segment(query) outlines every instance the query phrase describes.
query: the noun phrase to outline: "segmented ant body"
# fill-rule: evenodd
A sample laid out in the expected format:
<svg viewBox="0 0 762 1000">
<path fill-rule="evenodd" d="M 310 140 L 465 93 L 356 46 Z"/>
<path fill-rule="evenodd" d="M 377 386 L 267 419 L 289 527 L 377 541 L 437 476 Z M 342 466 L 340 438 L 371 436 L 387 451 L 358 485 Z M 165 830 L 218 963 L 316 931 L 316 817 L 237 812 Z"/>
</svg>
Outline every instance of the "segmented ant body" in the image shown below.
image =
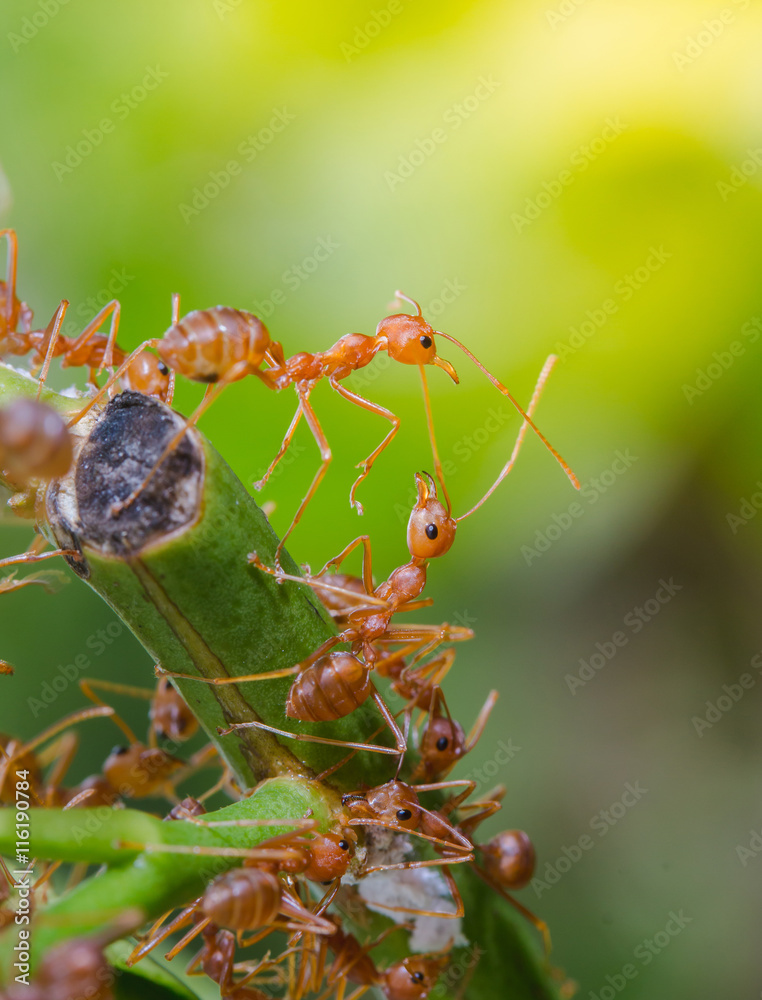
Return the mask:
<svg viewBox="0 0 762 1000">
<path fill-rule="evenodd" d="M 232 869 L 216 877 L 208 886 L 205 892 L 165 925 L 161 922 L 153 927 L 145 940 L 136 947 L 127 962 L 131 966 L 172 934 L 195 920 L 194 926 L 176 943 L 166 957 L 171 959 L 210 925 L 221 926 L 241 934 L 246 931 L 281 929 L 318 934 L 331 934 L 334 928 L 332 923 L 305 907 L 279 876 L 279 872 L 307 871 L 312 863 L 310 841 L 303 836 L 310 822 L 305 820 L 299 828 L 265 841 L 248 851 L 243 867 Z M 322 854 L 323 860 L 315 862 L 321 875 L 327 870 L 346 872 L 344 853 L 349 858 L 351 845 L 342 834 L 339 838 L 346 846 L 346 852 L 336 842 Z M 326 859 L 333 854 L 333 846 L 337 846 L 340 856 L 334 857 L 333 865 Z M 168 845 L 157 845 L 156 850 L 169 850 Z M 193 821 L 203 825 L 203 817 Z M 255 826 L 261 821 L 252 820 L 250 825 Z"/>
</svg>

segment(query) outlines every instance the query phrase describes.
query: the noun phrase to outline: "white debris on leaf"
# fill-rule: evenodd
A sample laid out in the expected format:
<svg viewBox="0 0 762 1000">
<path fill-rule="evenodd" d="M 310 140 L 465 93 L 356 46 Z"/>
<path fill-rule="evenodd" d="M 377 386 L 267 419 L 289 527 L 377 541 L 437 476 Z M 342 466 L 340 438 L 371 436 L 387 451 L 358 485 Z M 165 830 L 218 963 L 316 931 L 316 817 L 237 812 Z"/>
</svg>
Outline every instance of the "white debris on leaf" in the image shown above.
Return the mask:
<svg viewBox="0 0 762 1000">
<path fill-rule="evenodd" d="M 455 913 L 456 906 L 446 880 L 436 866 L 421 868 L 395 869 L 371 873 L 359 880 L 357 887 L 360 896 L 369 908 L 390 918 L 397 923 L 412 923 L 414 927 L 409 942 L 411 952 L 424 953 L 441 951 L 450 946 L 463 946 L 469 943 L 462 933 L 462 920 L 458 918 L 421 915 L 412 911 L 424 911 L 436 913 Z M 410 837 L 381 827 L 367 829 L 368 866 L 400 863 L 410 860 L 415 851 Z"/>
</svg>

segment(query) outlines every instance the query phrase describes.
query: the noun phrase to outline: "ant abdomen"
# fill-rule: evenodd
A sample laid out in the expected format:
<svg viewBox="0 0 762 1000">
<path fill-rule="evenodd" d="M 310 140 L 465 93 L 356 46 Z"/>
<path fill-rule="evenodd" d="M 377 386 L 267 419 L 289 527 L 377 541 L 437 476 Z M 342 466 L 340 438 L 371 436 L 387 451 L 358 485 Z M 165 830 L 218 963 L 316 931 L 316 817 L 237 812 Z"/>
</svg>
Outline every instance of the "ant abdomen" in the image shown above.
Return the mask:
<svg viewBox="0 0 762 1000">
<path fill-rule="evenodd" d="M 282 883 L 276 874 L 257 867 L 236 869 L 218 877 L 209 885 L 203 898 L 202 910 L 216 924 L 236 930 L 253 929 L 271 924 L 279 914 L 282 896 Z"/>
<path fill-rule="evenodd" d="M 29 399 L 22 398 L 14 401 L 0 411 L 0 466 L 15 479 L 24 482 L 57 478 L 68 472 L 72 459 L 72 442 L 65 423 L 57 412 L 45 404 Z"/>
<path fill-rule="evenodd" d="M 164 363 L 189 379 L 206 383 L 214 383 L 227 376 L 235 365 L 242 364 L 241 378 L 260 365 L 271 343 L 269 332 L 263 323 L 254 314 L 224 306 L 216 306 L 209 309 L 192 311 L 168 329 L 157 345 L 159 355 Z"/>
<path fill-rule="evenodd" d="M 535 870 L 536 856 L 534 848 L 527 834 L 518 830 L 507 830 L 497 835 L 481 848 L 484 858 L 484 869 L 498 885 L 505 889 L 520 889 L 530 882 Z"/>
<path fill-rule="evenodd" d="M 365 702 L 373 690 L 368 667 L 351 653 L 339 652 L 327 655 L 300 673 L 292 685 L 286 705 L 286 713 L 288 717 L 312 722 L 336 720 L 349 714 Z"/>
</svg>

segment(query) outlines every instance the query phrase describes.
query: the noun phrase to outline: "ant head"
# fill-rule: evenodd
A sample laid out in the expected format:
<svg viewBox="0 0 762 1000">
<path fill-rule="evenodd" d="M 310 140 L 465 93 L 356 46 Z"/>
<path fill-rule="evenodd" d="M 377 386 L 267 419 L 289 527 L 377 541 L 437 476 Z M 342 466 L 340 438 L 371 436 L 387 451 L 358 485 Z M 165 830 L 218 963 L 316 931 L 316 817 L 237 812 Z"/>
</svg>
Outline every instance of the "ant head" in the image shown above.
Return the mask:
<svg viewBox="0 0 762 1000">
<path fill-rule="evenodd" d="M 309 850 L 310 860 L 303 873 L 307 879 L 319 882 L 329 882 L 341 877 L 345 874 L 353 857 L 357 838 L 355 832 L 350 830 L 318 834 L 309 841 Z"/>
<path fill-rule="evenodd" d="M 451 517 L 444 505 L 438 500 L 436 486 L 431 476 L 427 473 L 416 473 L 416 481 L 418 497 L 408 522 L 407 537 L 408 549 L 413 557 L 424 560 L 438 557 L 446 553 L 453 543 L 458 522 Z"/>
<path fill-rule="evenodd" d="M 361 822 L 362 819 L 377 819 L 388 823 L 393 827 L 401 827 L 412 830 L 417 829 L 420 822 L 422 809 L 412 787 L 398 780 L 392 780 L 369 791 L 364 795 L 345 795 L 342 799 L 342 804 L 346 806 L 352 816 Z"/>
<path fill-rule="evenodd" d="M 421 739 L 420 750 L 428 775 L 437 775 L 446 773 L 465 752 L 466 742 L 464 731 L 458 722 L 443 715 L 431 717 Z"/>
<path fill-rule="evenodd" d="M 171 378 L 170 368 L 164 361 L 149 351 L 145 350 L 137 355 L 124 374 L 123 380 L 127 386 L 135 391 L 160 399 L 163 403 L 167 400 L 169 393 Z"/>
<path fill-rule="evenodd" d="M 535 870 L 536 857 L 534 848 L 527 834 L 518 830 L 507 830 L 497 835 L 481 848 L 487 873 L 504 889 L 520 889 L 529 883 Z"/>
<path fill-rule="evenodd" d="M 434 985 L 444 963 L 442 959 L 428 958 L 418 955 L 413 955 L 389 967 L 384 974 L 384 992 L 388 1000 L 425 1000 Z"/>
<path fill-rule="evenodd" d="M 375 336 L 386 338 L 388 355 L 400 363 L 414 365 L 424 365 L 433 364 L 443 369 L 457 384 L 459 380 L 456 371 L 450 363 L 437 356 L 434 338 L 435 331 L 421 315 L 419 306 L 415 303 L 418 315 L 396 314 L 387 317 L 378 324 Z"/>
</svg>

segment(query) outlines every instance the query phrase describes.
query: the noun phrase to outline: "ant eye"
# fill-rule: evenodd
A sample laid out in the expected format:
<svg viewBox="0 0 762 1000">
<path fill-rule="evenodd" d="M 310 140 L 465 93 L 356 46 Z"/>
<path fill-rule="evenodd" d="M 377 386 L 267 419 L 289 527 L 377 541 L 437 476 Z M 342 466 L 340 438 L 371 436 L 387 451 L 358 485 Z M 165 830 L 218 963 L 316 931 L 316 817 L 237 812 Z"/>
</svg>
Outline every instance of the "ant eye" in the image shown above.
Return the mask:
<svg viewBox="0 0 762 1000">
<path fill-rule="evenodd" d="M 402 822 L 409 820 L 412 816 L 412 812 L 407 809 L 401 809 L 397 811 L 396 816 L 399 821 Z"/>
<path fill-rule="evenodd" d="M 128 748 L 120 745 L 121 746 L 116 746 L 111 750 L 112 755 L 122 755 L 128 752 Z"/>
<path fill-rule="evenodd" d="M 345 851 L 349 850 L 350 846 L 349 842 L 346 840 L 340 840 L 338 844 L 339 848 Z"/>
<path fill-rule="evenodd" d="M 411 981 L 419 983 L 424 980 L 424 975 L 421 971 L 417 971 L 411 974 Z"/>
<path fill-rule="evenodd" d="M 168 366 L 164 362 L 160 362 L 158 366 L 159 373 L 163 376 L 168 376 L 170 371 Z"/>
<path fill-rule="evenodd" d="M 420 342 L 424 349 L 429 349 L 433 343 L 432 338 L 427 335 L 422 335 L 420 338 Z"/>
<path fill-rule="evenodd" d="M 438 529 L 436 524 L 432 523 L 427 525 L 425 529 L 425 533 L 428 539 L 433 540 L 438 537 Z"/>
<path fill-rule="evenodd" d="M 449 742 L 447 738 L 443 736 L 438 739 L 436 745 L 437 750 L 444 752 L 448 748 Z"/>
</svg>

